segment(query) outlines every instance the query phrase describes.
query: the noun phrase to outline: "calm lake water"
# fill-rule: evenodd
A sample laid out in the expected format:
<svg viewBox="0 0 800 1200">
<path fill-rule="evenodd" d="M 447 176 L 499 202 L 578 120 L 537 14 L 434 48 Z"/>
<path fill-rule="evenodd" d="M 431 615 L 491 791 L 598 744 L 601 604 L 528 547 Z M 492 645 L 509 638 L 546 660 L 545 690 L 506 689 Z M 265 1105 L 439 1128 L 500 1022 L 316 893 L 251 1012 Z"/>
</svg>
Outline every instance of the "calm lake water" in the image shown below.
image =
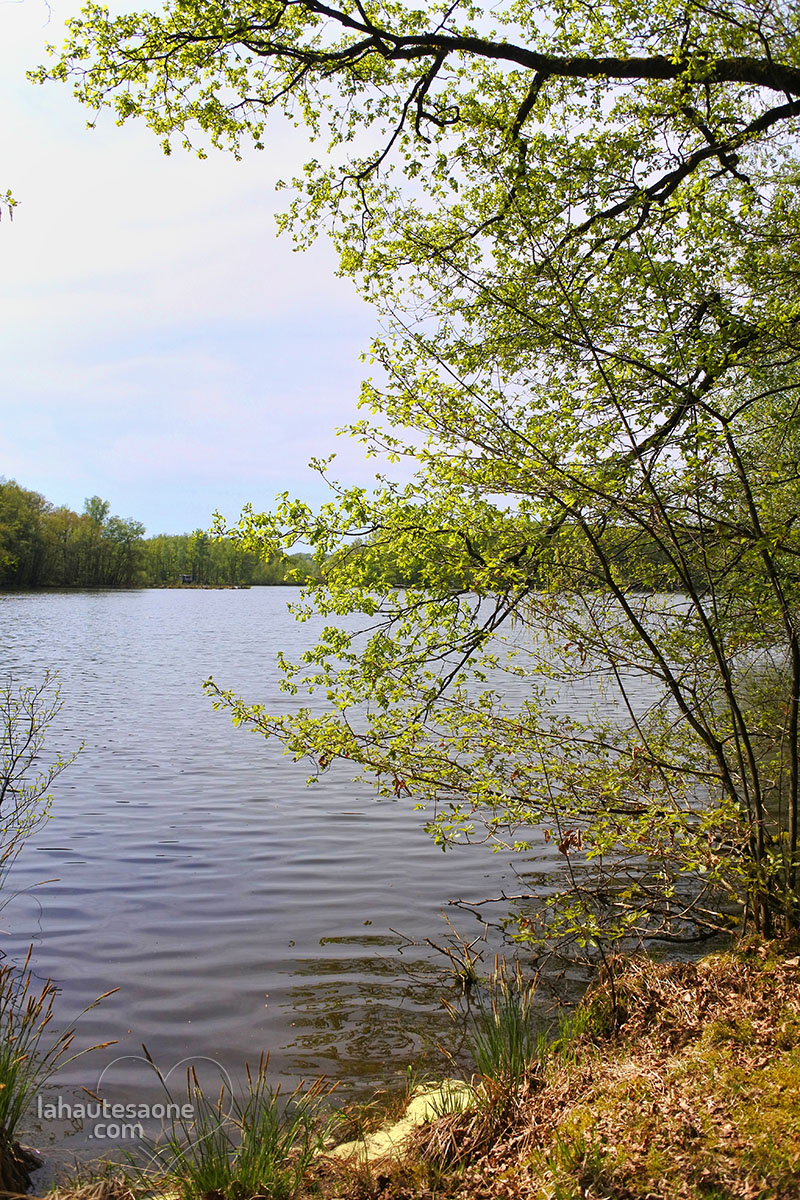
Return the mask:
<svg viewBox="0 0 800 1200">
<path fill-rule="evenodd" d="M 284 1087 L 323 1072 L 362 1092 L 402 1080 L 406 1066 L 425 1051 L 442 1061 L 434 1044 L 457 1033 L 441 1004 L 443 960 L 424 944 L 427 937 L 441 944 L 449 932 L 441 916 L 450 898 L 494 895 L 514 881 L 509 863 L 480 845 L 444 853 L 431 843 L 408 800 L 381 801 L 342 770 L 307 788 L 305 770 L 259 737 L 232 726 L 226 714 L 214 712 L 200 685 L 210 675 L 249 698 L 286 708 L 274 660 L 278 649 L 296 655 L 314 637 L 314 623 L 296 624 L 286 611 L 292 589 L 194 590 L 1 595 L 0 604 L 1 670 L 17 682 L 36 681 L 47 666 L 60 671 L 65 704 L 50 745 L 66 751 L 84 741 L 85 749 L 54 786 L 53 817 L 25 848 L 6 886 L 0 948 L 15 962 L 33 942 L 35 973 L 59 984 L 56 1017 L 61 1026 L 109 988 L 120 989 L 79 1020 L 76 1047 L 114 1039 L 117 1043 L 66 1066 L 51 1089 L 66 1097 L 101 1085 L 126 1102 L 164 1096 L 140 1055 L 142 1043 L 181 1093 L 186 1060 L 212 1059 L 235 1077 L 268 1050 L 271 1070 Z M 79 1154 L 90 1146 L 86 1127 L 63 1121 L 35 1125 L 37 1141 L 50 1156 L 54 1145 Z M 550 873 L 558 854 L 545 844 L 519 868 Z M 461 913 L 456 922 L 467 938 L 480 933 L 479 922 Z"/>
</svg>

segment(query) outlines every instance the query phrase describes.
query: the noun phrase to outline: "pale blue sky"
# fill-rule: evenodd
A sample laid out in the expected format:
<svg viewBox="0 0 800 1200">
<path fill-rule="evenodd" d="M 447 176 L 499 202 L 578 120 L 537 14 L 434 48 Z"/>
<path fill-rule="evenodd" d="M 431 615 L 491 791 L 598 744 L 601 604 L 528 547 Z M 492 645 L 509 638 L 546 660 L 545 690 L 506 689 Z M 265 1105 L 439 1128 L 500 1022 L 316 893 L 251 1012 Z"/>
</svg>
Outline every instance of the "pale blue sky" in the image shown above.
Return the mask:
<svg viewBox="0 0 800 1200">
<path fill-rule="evenodd" d="M 276 239 L 274 215 L 286 195 L 274 195 L 274 183 L 304 161 L 308 150 L 302 132 L 276 125 L 265 152 L 251 152 L 242 163 L 217 153 L 204 162 L 178 151 L 166 158 L 153 135 L 140 124 L 117 128 L 110 114 L 102 115 L 94 131 L 66 85 L 33 86 L 24 71 L 45 60 L 44 42 L 60 42 L 61 21 L 78 10 L 79 1 L 0 3 L 0 193 L 9 186 L 20 203 L 11 223 L 4 212 L 0 229 L 0 474 L 80 511 L 84 498 L 95 493 L 110 501 L 112 512 L 144 521 L 149 533 L 180 532 L 208 524 L 215 507 L 234 517 L 246 500 L 264 508 L 284 489 L 313 500 L 323 493 L 305 464 L 336 449 L 341 477 L 366 481 L 370 472 L 357 449 L 332 431 L 353 416 L 364 366 L 358 361 L 377 323 L 348 282 L 336 277 L 333 250 L 323 241 L 302 256 L 293 252 L 288 238 Z"/>
</svg>

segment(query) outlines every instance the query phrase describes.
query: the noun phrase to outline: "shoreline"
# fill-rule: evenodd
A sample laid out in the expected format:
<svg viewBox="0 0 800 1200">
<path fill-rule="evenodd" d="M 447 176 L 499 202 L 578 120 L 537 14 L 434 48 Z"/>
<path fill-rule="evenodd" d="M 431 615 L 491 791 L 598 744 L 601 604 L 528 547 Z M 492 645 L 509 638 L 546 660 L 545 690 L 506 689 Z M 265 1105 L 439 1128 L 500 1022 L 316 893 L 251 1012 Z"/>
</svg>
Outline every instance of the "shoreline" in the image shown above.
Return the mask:
<svg viewBox="0 0 800 1200">
<path fill-rule="evenodd" d="M 748 1200 L 793 1200 L 800 1192 L 800 943 L 742 943 L 695 960 L 660 962 L 638 955 L 615 961 L 613 987 L 602 971 L 561 1032 L 517 1080 L 473 1076 L 472 1081 L 430 1081 L 410 1092 L 402 1111 L 378 1123 L 364 1108 L 349 1112 L 349 1130 L 340 1125 L 326 1151 L 310 1156 L 290 1188 L 245 1190 L 233 1180 L 213 1193 L 214 1200 L 250 1200 L 259 1194 L 277 1200 L 390 1200 L 434 1200 L 691 1200 L 732 1197 Z M 196 1188 L 179 1166 L 167 1176 L 138 1181 L 108 1173 L 49 1193 L 53 1200 L 144 1200 L 145 1194 L 183 1198 L 212 1195 Z"/>
</svg>

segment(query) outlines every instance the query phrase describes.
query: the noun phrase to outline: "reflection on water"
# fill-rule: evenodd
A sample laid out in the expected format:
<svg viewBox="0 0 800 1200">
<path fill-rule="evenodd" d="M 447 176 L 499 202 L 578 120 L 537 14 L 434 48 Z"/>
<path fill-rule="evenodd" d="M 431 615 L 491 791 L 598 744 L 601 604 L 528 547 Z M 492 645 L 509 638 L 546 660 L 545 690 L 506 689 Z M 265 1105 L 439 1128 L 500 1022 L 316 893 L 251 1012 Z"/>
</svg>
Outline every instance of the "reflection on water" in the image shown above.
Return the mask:
<svg viewBox="0 0 800 1200">
<path fill-rule="evenodd" d="M 248 591 L 158 591 L 0 596 L 0 645 L 5 670 L 20 681 L 37 679 L 46 666 L 60 670 L 66 703 L 52 744 L 66 751 L 85 741 L 85 751 L 56 784 L 53 818 L 23 853 L 11 878 L 15 894 L 2 913 L 0 947 L 14 959 L 34 942 L 36 971 L 59 983 L 57 1016 L 63 1023 L 111 987 L 120 990 L 80 1020 L 79 1043 L 117 1042 L 69 1065 L 57 1082 L 58 1091 L 94 1086 L 104 1067 L 118 1055 L 140 1055 L 143 1042 L 164 1072 L 186 1056 L 210 1056 L 234 1075 L 269 1050 L 271 1070 L 288 1086 L 324 1070 L 363 1093 L 403 1075 L 406 1064 L 458 1034 L 441 1003 L 443 961 L 424 941 L 442 942 L 448 932 L 439 915 L 450 899 L 519 890 L 508 864 L 479 845 L 444 854 L 432 844 L 406 801 L 379 800 L 342 770 L 329 769 L 320 784 L 307 788 L 303 768 L 213 711 L 200 686 L 206 677 L 277 708 L 302 702 L 282 695 L 274 662 L 278 649 L 295 656 L 315 634 L 313 623 L 297 626 L 286 613 L 287 589 L 255 589 Z M 546 878 L 554 868 L 558 851 L 543 843 L 524 866 Z M 137 1096 L 151 1093 L 155 1081 L 143 1071 L 129 1082 Z M 481 930 L 479 918 L 461 913 L 457 921 L 469 939 Z M 77 1131 L 68 1148 L 78 1148 L 86 1132 Z"/>
</svg>

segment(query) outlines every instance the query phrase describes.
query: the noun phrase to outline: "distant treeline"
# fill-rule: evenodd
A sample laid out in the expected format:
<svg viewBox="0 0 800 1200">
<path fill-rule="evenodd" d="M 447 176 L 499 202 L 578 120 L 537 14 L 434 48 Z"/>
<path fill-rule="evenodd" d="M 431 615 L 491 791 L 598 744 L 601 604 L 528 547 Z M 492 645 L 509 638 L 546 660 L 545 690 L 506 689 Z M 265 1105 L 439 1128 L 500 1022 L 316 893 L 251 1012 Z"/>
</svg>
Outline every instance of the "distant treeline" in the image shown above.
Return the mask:
<svg viewBox="0 0 800 1200">
<path fill-rule="evenodd" d="M 231 541 L 212 539 L 201 529 L 189 534 L 146 537 L 143 523 L 110 514 L 110 504 L 97 496 L 87 499 L 80 515 L 65 506 L 55 507 L 40 494 L 0 478 L 0 587 L 134 587 L 171 586 L 190 581 L 198 585 L 260 586 L 302 582 L 317 572 L 310 555 L 300 554 L 268 561 L 237 548 Z"/>
<path fill-rule="evenodd" d="M 109 503 L 96 496 L 86 499 L 82 513 L 51 505 L 42 495 L 0 478 L 0 587 L 156 587 L 186 584 L 214 586 L 255 586 L 303 583 L 320 575 L 312 556 L 301 553 L 268 559 L 240 549 L 230 540 L 211 538 L 205 531 L 145 538 L 142 523 L 110 514 Z M 438 531 L 436 541 L 427 546 L 409 516 L 407 537 L 390 543 L 378 533 L 364 541 L 358 539 L 326 560 L 325 574 L 343 572 L 364 588 L 448 585 L 454 590 L 493 591 L 496 573 L 508 585 L 510 565 L 516 565 L 520 587 L 597 589 L 607 586 L 578 531 L 564 523 L 555 537 L 538 528 L 515 521 L 483 529 Z M 609 568 L 625 586 L 647 590 L 668 590 L 675 586 L 674 572 L 652 534 L 637 528 L 607 527 L 599 534 Z M 689 563 L 699 550 L 688 535 L 683 554 Z"/>
</svg>

